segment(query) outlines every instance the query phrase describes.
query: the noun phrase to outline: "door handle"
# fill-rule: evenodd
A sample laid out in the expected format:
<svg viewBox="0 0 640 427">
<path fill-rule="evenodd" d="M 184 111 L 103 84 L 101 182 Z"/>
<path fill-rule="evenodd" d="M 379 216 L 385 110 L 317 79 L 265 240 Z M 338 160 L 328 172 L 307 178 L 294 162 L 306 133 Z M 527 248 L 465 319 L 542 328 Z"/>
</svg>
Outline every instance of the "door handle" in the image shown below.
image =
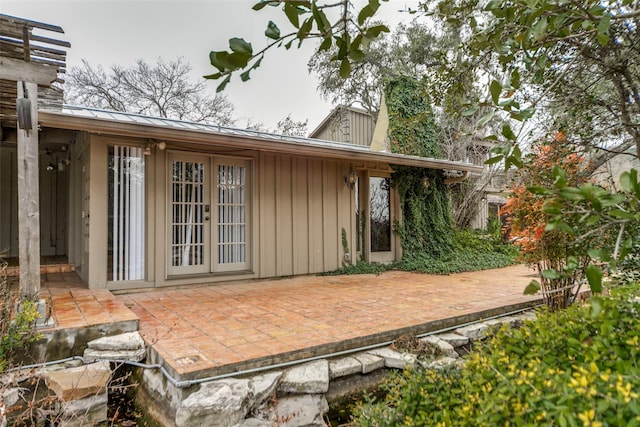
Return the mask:
<svg viewBox="0 0 640 427">
<path fill-rule="evenodd" d="M 204 218 L 206 222 L 207 221 L 210 219 L 209 216 L 205 216 Z"/>
</svg>

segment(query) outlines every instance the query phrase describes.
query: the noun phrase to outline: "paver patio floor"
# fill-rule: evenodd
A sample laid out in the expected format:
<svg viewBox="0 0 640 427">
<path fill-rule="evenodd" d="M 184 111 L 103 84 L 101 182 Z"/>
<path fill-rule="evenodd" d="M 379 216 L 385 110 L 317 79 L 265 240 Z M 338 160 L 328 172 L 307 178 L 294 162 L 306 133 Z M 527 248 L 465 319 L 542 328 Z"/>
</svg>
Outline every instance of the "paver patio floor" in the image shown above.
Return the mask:
<svg viewBox="0 0 640 427">
<path fill-rule="evenodd" d="M 404 332 L 421 333 L 502 313 L 531 304 L 540 298 L 523 295 L 523 290 L 532 278 L 533 272 L 522 265 L 500 269 L 441 276 L 402 272 L 387 272 L 380 275 L 328 276 L 309 276 L 288 279 L 195 287 L 173 290 L 159 290 L 118 295 L 116 299 L 131 309 L 140 318 L 139 331 L 151 346 L 154 358 L 181 380 L 220 374 L 339 351 L 392 339 Z"/>
</svg>

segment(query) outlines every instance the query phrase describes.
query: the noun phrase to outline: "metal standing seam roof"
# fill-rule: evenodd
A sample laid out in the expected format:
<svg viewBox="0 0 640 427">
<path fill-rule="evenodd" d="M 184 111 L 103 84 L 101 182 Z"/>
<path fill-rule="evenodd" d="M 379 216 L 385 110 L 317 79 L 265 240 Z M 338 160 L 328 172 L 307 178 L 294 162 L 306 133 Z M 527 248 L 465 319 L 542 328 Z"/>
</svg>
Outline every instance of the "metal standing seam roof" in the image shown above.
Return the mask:
<svg viewBox="0 0 640 427">
<path fill-rule="evenodd" d="M 169 141 L 174 139 L 191 142 L 211 143 L 211 138 L 217 136 L 226 136 L 239 139 L 228 146 L 265 151 L 296 153 L 299 149 L 301 154 L 313 150 L 315 155 L 349 159 L 349 158 L 428 168 L 474 172 L 482 172 L 482 166 L 477 166 L 470 163 L 427 158 L 392 153 L 373 151 L 366 146 L 309 138 L 276 134 L 252 130 L 234 128 L 210 124 L 191 122 L 165 118 L 148 116 L 138 114 L 65 105 L 61 111 L 39 110 L 39 121 L 42 126 L 63 128 L 74 130 L 83 130 L 149 138 L 158 137 Z M 255 142 L 246 144 L 247 138 Z M 174 131 L 169 136 L 168 131 Z"/>
</svg>

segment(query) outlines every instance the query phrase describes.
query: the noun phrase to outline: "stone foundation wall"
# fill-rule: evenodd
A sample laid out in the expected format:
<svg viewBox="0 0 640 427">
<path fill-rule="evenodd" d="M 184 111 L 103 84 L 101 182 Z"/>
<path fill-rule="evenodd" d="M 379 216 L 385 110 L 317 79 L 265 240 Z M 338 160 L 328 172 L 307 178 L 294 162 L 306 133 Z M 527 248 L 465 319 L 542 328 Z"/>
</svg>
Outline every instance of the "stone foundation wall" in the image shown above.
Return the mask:
<svg viewBox="0 0 640 427">
<path fill-rule="evenodd" d="M 413 354 L 400 352 L 391 347 L 378 348 L 353 354 L 338 358 L 317 360 L 283 370 L 272 371 L 249 377 L 228 378 L 194 385 L 187 388 L 177 388 L 157 370 L 143 370 L 141 378 L 140 398 L 153 416 L 165 426 L 186 427 L 204 426 L 219 427 L 267 427 L 276 426 L 299 427 L 326 427 L 324 417 L 329 408 L 329 402 L 379 384 L 389 370 L 411 368 L 419 365 L 432 369 L 438 369 L 462 362 L 460 355 L 468 352 L 476 341 L 484 339 L 492 328 L 506 323 L 513 327 L 536 317 L 532 312 L 477 323 L 456 329 L 450 332 L 428 336 L 419 340 L 437 348 L 440 356 L 431 360 L 425 360 Z"/>
</svg>

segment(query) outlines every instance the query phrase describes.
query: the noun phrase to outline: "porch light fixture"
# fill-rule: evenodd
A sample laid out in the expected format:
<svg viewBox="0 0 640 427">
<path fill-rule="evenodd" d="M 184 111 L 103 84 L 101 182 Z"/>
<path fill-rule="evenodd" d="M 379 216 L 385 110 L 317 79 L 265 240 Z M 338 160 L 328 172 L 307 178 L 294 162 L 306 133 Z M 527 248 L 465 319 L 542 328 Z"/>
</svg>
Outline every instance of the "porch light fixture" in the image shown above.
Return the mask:
<svg viewBox="0 0 640 427">
<path fill-rule="evenodd" d="M 357 182 L 358 177 L 356 172 L 352 169 L 349 173 L 349 174 L 343 177 L 343 181 L 345 185 L 349 187 L 352 190 Z"/>
<path fill-rule="evenodd" d="M 152 150 L 156 148 L 162 151 L 166 149 L 166 143 L 164 142 L 148 142 L 145 147 L 143 153 L 146 157 L 152 154 Z"/>
</svg>

